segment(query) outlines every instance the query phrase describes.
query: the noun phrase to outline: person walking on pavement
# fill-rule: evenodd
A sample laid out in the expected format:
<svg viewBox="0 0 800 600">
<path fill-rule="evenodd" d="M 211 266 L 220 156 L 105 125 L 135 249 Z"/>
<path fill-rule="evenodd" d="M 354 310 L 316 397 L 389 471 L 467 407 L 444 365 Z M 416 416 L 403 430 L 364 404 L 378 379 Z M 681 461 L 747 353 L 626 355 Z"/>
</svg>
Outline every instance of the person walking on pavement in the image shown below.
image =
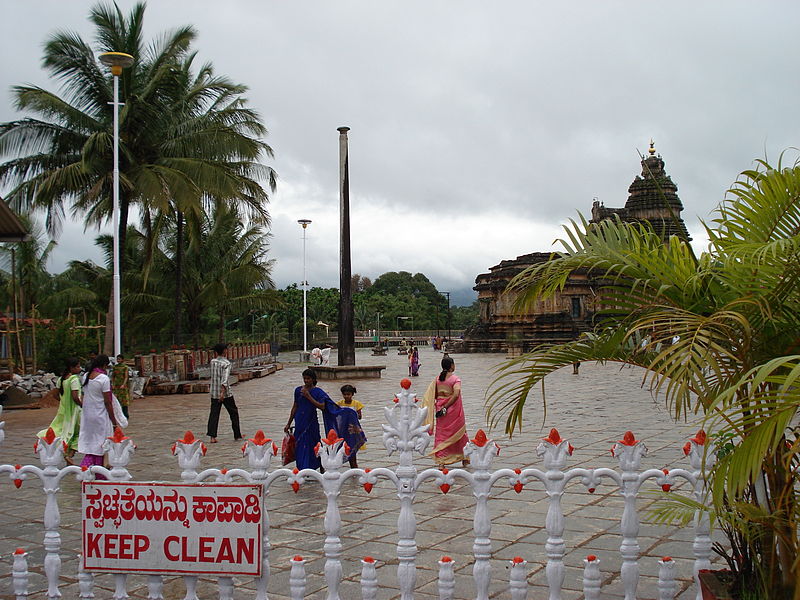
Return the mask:
<svg viewBox="0 0 800 600">
<path fill-rule="evenodd" d="M 121 405 L 124 416 L 129 419 L 130 418 L 129 407 L 131 401 L 130 382 L 130 373 L 127 365 L 125 364 L 123 355 L 119 354 L 116 358 L 116 362 L 111 370 L 112 393 L 116 396 Z"/>
<path fill-rule="evenodd" d="M 111 382 L 107 374 L 109 359 L 107 355 L 100 354 L 90 363 L 89 368 L 83 383 L 83 395 L 81 416 L 77 450 L 84 455 L 80 467 L 103 466 L 105 450 L 104 446 L 106 441 L 114 432 L 119 425 L 114 409 Z M 96 474 L 96 479 L 107 479 L 101 474 Z"/>
<path fill-rule="evenodd" d="M 461 379 L 454 374 L 455 364 L 452 358 L 445 356 L 441 362 L 442 371 L 440 375 L 431 383 L 423 398 L 423 405 L 428 408 L 426 422 L 431 426 L 434 439 L 434 448 L 431 454 L 439 467 L 444 469 L 447 465 L 460 461 L 465 468 L 470 462 L 463 453 L 468 440 L 461 390 Z"/>
<path fill-rule="evenodd" d="M 229 380 L 231 368 L 231 362 L 226 358 L 227 344 L 219 343 L 213 347 L 216 357 L 210 362 L 211 378 L 210 382 L 211 404 L 208 421 L 207 434 L 210 438 L 210 443 L 216 443 L 218 430 L 219 418 L 222 406 L 224 405 L 230 417 L 235 441 L 243 438 L 240 430 L 239 413 L 233 396 L 230 392 Z"/>
</svg>

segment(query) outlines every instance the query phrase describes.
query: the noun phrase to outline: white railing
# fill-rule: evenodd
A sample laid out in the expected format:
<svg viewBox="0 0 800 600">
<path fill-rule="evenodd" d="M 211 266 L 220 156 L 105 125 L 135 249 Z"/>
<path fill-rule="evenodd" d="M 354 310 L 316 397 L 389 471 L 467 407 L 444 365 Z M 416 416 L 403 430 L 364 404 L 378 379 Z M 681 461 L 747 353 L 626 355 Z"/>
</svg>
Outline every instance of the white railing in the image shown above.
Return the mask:
<svg viewBox="0 0 800 600">
<path fill-rule="evenodd" d="M 414 453 L 424 455 L 431 439 L 425 424 L 426 409 L 419 406 L 407 379 L 391 406 L 384 408 L 383 443 L 390 454 L 398 454 L 397 468 L 344 469 L 345 443 L 332 432 L 321 443 L 318 451 L 325 473 L 309 469 L 270 468 L 278 447 L 260 431 L 241 448 L 249 469 L 201 469 L 200 465 L 206 446 L 189 432 L 172 446 L 184 483 L 245 481 L 264 484 L 265 498 L 270 487 L 285 481 L 297 492 L 304 483 L 319 483 L 328 503 L 324 523 L 324 573 L 328 600 L 338 600 L 342 575 L 339 498 L 344 483 L 355 478 L 368 493 L 382 479 L 395 486 L 399 500 L 397 559 L 397 579 L 403 600 L 414 598 L 417 553 L 414 499 L 424 482 L 432 481 L 446 494 L 458 478 L 470 487 L 475 498 L 472 572 L 477 600 L 488 600 L 492 558 L 490 495 L 495 485 L 509 485 L 519 494 L 525 485 L 535 481 L 543 485 L 549 502 L 545 525 L 548 536 L 545 547 L 547 557 L 546 574 L 550 600 L 560 599 L 565 579 L 565 518 L 560 504 L 568 482 L 578 479 L 591 493 L 605 478 L 617 487 L 624 502 L 620 523 L 621 578 L 626 600 L 635 600 L 639 577 L 639 520 L 635 500 L 648 479 L 667 491 L 684 479 L 696 500 L 702 501 L 705 495 L 704 473 L 712 463 L 712 453 L 705 451 L 705 434 L 700 432 L 683 447 L 691 469 L 640 469 L 648 448 L 629 432 L 611 449 L 620 469 L 565 468 L 573 447 L 554 430 L 536 448 L 545 468 L 491 469 L 500 448 L 480 430 L 464 450 L 471 461 L 469 469 L 439 470 L 431 467 L 418 472 L 413 461 Z M 17 488 L 30 478 L 40 479 L 46 499 L 44 514 L 44 569 L 48 583 L 47 598 L 54 600 L 60 597 L 61 550 L 60 515 L 57 499 L 61 479 L 72 474 L 80 481 L 93 481 L 98 473 L 120 483 L 133 479 L 127 466 L 135 450 L 133 442 L 119 432 L 105 442 L 110 468 L 64 466 L 64 444 L 50 432 L 46 438 L 37 441 L 35 449 L 42 466 L 0 465 L 0 474 L 7 473 Z M 708 517 L 702 514 L 696 520 L 693 546 L 695 582 L 698 570 L 710 568 L 711 542 Z M 256 579 L 256 600 L 266 600 L 270 574 L 269 512 L 263 507 L 263 554 L 262 575 Z M 667 557 L 659 560 L 658 591 L 660 600 L 675 598 L 678 586 L 675 561 Z M 509 596 L 515 600 L 528 597 L 526 561 L 517 556 L 509 564 Z M 13 557 L 13 587 L 17 600 L 28 598 L 28 552 L 18 548 Z M 583 591 L 588 600 L 600 598 L 601 576 L 598 557 L 591 555 L 584 560 Z M 362 561 L 361 586 L 363 599 L 375 599 L 380 585 L 375 559 L 366 556 Z M 440 599 L 453 599 L 455 580 L 453 559 L 445 556 L 439 562 L 438 585 Z M 292 599 L 304 598 L 307 579 L 303 557 L 292 558 L 289 585 Z M 93 574 L 78 570 L 79 598 L 94 598 Z M 152 575 L 148 577 L 149 599 L 162 599 L 162 576 Z M 127 574 L 116 574 L 114 600 L 127 599 Z M 229 600 L 233 597 L 233 579 L 219 576 L 219 598 Z M 197 576 L 185 576 L 186 600 L 196 600 Z M 0 421 L 0 444 L 4 437 L 4 423 Z"/>
</svg>

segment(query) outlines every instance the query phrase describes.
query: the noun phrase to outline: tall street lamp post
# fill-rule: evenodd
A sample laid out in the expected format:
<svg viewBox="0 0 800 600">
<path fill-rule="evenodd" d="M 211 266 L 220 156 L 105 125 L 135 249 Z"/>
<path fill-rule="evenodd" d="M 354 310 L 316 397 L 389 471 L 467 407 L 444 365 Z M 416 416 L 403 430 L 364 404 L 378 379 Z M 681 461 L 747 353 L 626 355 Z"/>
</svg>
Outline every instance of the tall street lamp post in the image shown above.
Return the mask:
<svg viewBox="0 0 800 600">
<path fill-rule="evenodd" d="M 447 326 L 448 334 L 447 339 L 450 340 L 451 334 L 451 320 L 450 297 L 450 292 L 448 291 L 438 292 L 447 297 Z"/>
<path fill-rule="evenodd" d="M 100 63 L 110 67 L 113 78 L 113 205 L 112 213 L 113 227 L 113 309 L 114 331 L 114 353 L 115 357 L 121 354 L 121 320 L 120 297 L 121 284 L 120 279 L 119 221 L 119 108 L 119 78 L 124 68 L 133 65 L 134 57 L 128 54 L 120 52 L 106 52 L 99 56 Z"/>
<path fill-rule="evenodd" d="M 304 358 L 307 354 L 307 286 L 308 288 L 306 277 L 306 228 L 312 221 L 308 219 L 299 219 L 298 222 L 302 227 L 303 231 L 303 279 L 302 283 L 303 289 L 303 348 Z"/>
</svg>

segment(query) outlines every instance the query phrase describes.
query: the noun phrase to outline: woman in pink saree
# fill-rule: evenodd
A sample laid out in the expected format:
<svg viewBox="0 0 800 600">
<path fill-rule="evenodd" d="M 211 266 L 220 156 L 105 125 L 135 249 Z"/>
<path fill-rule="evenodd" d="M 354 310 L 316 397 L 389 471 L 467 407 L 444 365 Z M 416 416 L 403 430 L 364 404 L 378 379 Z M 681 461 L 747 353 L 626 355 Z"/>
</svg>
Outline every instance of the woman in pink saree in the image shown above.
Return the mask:
<svg viewBox="0 0 800 600">
<path fill-rule="evenodd" d="M 437 465 L 441 467 L 461 461 L 463 466 L 467 466 L 470 462 L 465 457 L 463 452 L 468 440 L 461 393 L 461 379 L 454 374 L 455 364 L 452 358 L 446 357 L 441 360 L 442 372 L 430 385 L 424 397 L 424 403 L 428 408 L 428 421 L 433 430 L 434 438 L 434 447 L 432 455 Z"/>
</svg>

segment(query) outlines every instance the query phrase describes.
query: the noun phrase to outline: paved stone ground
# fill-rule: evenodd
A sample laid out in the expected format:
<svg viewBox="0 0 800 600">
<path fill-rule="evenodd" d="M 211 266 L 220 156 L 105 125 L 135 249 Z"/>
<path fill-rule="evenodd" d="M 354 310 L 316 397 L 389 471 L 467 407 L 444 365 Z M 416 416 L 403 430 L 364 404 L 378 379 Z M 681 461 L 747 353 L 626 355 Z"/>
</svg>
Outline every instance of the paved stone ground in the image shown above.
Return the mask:
<svg viewBox="0 0 800 600">
<path fill-rule="evenodd" d="M 548 377 L 546 419 L 540 393 L 527 406 L 522 432 L 510 439 L 497 429 L 489 435 L 503 448 L 494 468 L 542 466 L 534 452 L 539 440 L 554 426 L 577 448 L 568 467 L 618 467 L 608 450 L 630 428 L 650 449 L 644 468 L 687 467 L 681 449 L 698 425 L 674 422 L 662 403 L 641 387 L 642 373 L 634 369 L 583 363 L 578 376 L 566 368 Z M 356 482 L 344 485 L 342 506 L 343 598 L 360 598 L 360 559 L 367 554 L 377 558 L 381 600 L 398 598 L 396 546 L 398 500 L 384 480 L 368 496 Z M 456 598 L 474 597 L 471 556 L 474 498 L 461 484 L 444 496 L 431 481 L 417 496 L 415 510 L 418 522 L 417 599 L 437 598 L 437 560 L 447 553 L 456 561 Z M 581 599 L 583 559 L 589 554 L 599 555 L 604 579 L 603 598 L 622 598 L 619 546 L 622 500 L 608 485 L 591 495 L 578 483 L 567 490 L 562 505 L 567 516 L 564 600 Z M 325 500 L 318 485 L 306 484 L 295 495 L 288 486 L 273 485 L 267 502 L 271 521 L 272 564 L 269 598 L 288 599 L 289 558 L 298 554 L 307 558 L 307 598 L 324 598 L 323 556 Z M 507 597 L 508 560 L 519 555 L 528 561 L 531 598 L 546 598 L 544 519 L 548 502 L 542 488 L 529 484 L 520 495 L 496 485 L 490 505 L 493 522 L 492 597 Z M 188 429 L 204 435 L 209 401 L 205 395 L 172 395 L 136 400 L 126 432 L 138 446 L 129 468 L 136 480 L 179 481 L 179 469 L 169 447 Z M 10 555 L 17 546 L 28 549 L 33 597 L 43 598 L 46 585 L 42 567 L 43 495 L 33 480 L 18 490 L 4 479 L 0 507 L 0 599 L 12 598 Z M 258 428 L 279 441 L 292 403 L 292 389 L 301 382 L 302 365 L 287 363 L 285 369 L 268 377 L 245 382 L 233 388 L 242 417 L 242 432 L 249 438 Z M 404 356 L 373 357 L 366 351 L 358 351 L 357 364 L 387 364 L 381 380 L 359 380 L 357 398 L 366 405 L 362 422 L 369 439 L 368 448 L 358 456 L 360 467 L 396 466 L 380 443 L 383 412 L 408 370 Z M 639 598 L 656 598 L 657 559 L 668 554 L 676 560 L 681 581 L 680 598 L 691 598 L 692 531 L 642 524 L 639 541 L 642 551 Z M 503 361 L 502 355 L 452 355 L 461 378 L 470 438 L 480 426 L 486 429 L 483 401 L 495 367 Z M 0 450 L 0 464 L 39 464 L 31 449 L 35 433 L 47 425 L 56 411 L 52 409 L 4 412 L 6 439 Z M 60 495 L 64 595 L 77 597 L 76 570 L 80 536 L 79 483 L 65 478 Z M 226 413 L 222 411 L 219 444 L 210 445 L 203 467 L 245 467 L 238 442 L 233 441 Z M 439 370 L 440 353 L 421 347 L 421 375 L 411 388 L 420 395 Z M 136 598 L 148 597 L 144 576 L 129 576 L 129 593 Z M 254 587 L 251 578 L 237 578 L 235 598 L 252 598 Z M 165 586 L 165 598 L 183 598 L 184 588 L 180 578 L 170 578 Z M 110 598 L 114 587 L 110 575 L 97 578 L 96 596 Z M 219 594 L 213 581 L 201 580 L 198 591 L 201 598 L 215 598 Z M 336 399 L 340 382 L 321 382 L 321 387 Z M 433 465 L 428 458 L 415 461 L 419 470 Z"/>
</svg>

